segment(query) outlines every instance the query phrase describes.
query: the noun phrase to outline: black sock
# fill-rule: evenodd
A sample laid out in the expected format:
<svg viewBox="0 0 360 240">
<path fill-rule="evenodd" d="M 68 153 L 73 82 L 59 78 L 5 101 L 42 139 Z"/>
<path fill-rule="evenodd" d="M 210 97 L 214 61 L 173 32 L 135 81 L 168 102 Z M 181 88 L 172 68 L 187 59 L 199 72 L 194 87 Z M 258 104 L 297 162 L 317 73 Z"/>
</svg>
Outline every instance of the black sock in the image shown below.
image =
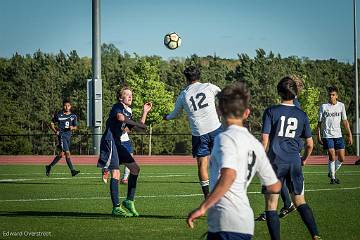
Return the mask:
<svg viewBox="0 0 360 240">
<path fill-rule="evenodd" d="M 119 187 L 119 180 L 115 179 L 116 178 L 111 178 L 110 181 L 110 193 L 113 206 L 114 207 L 118 207 L 119 205 L 119 198 L 118 194 L 119 190 L 118 191 Z"/>
<path fill-rule="evenodd" d="M 306 203 L 297 207 L 297 209 L 302 219 L 312 236 L 319 235 L 315 220 L 311 208 Z"/>
<path fill-rule="evenodd" d="M 60 156 L 56 156 L 53 160 L 49 165 L 51 167 L 52 167 L 62 158 Z"/>
<path fill-rule="evenodd" d="M 68 166 L 71 171 L 74 171 L 74 169 L 71 161 L 70 158 L 66 157 L 66 162 Z"/>
<path fill-rule="evenodd" d="M 205 199 L 208 195 L 209 193 L 209 185 L 205 185 L 207 186 L 201 186 L 204 196 Z"/>
<path fill-rule="evenodd" d="M 284 204 L 285 209 L 290 207 L 292 203 L 289 192 L 288 191 L 288 187 L 287 189 L 286 185 L 283 185 L 282 189 L 281 187 L 281 198 Z"/>
<path fill-rule="evenodd" d="M 137 181 L 138 175 L 133 175 L 131 172 L 128 179 L 128 186 L 127 199 L 133 201 L 135 196 Z"/>
<path fill-rule="evenodd" d="M 267 225 L 271 238 L 271 240 L 280 240 L 280 222 L 279 217 L 277 213 L 277 211 L 266 211 L 266 217 Z"/>
</svg>

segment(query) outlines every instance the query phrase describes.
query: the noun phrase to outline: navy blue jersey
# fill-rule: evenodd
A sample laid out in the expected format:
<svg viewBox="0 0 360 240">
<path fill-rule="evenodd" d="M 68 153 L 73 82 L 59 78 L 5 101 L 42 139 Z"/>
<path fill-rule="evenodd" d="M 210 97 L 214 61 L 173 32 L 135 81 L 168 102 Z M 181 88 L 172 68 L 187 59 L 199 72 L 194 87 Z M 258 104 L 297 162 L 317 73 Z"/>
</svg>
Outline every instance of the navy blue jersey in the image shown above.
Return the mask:
<svg viewBox="0 0 360 240">
<path fill-rule="evenodd" d="M 59 111 L 59 112 L 54 114 L 52 121 L 52 122 L 57 124 L 59 129 L 60 134 L 70 134 L 71 136 L 70 126 L 74 126 L 74 127 L 78 125 L 77 120 L 77 115 L 73 113 L 67 114 L 66 115 L 63 111 Z"/>
<path fill-rule="evenodd" d="M 120 138 L 126 126 L 126 123 L 117 120 L 117 114 L 120 113 L 131 119 L 132 118 L 132 114 L 126 110 L 123 104 L 121 103 L 117 103 L 115 104 L 114 104 L 109 114 L 109 116 L 106 123 L 107 129 L 110 129 L 115 139 L 116 138 Z"/>
<path fill-rule="evenodd" d="M 295 157 L 299 158 L 299 153 L 302 149 L 303 145 L 301 138 L 308 138 L 312 137 L 312 134 L 308 118 L 305 112 L 294 105 L 289 105 L 281 104 L 266 109 L 263 116 L 263 122 L 262 133 L 269 134 L 269 156 L 273 161 L 275 157 L 281 161 L 289 162 Z"/>
</svg>

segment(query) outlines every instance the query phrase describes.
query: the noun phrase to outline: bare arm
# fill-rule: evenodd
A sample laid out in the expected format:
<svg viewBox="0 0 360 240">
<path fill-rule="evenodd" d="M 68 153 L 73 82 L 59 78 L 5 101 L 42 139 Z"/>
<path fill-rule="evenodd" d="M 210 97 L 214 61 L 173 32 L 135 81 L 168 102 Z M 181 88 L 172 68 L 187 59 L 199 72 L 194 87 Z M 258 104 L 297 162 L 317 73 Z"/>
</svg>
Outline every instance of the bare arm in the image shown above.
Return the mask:
<svg viewBox="0 0 360 240">
<path fill-rule="evenodd" d="M 199 208 L 196 209 L 189 214 L 187 219 L 187 223 L 190 228 L 194 228 L 194 220 L 202 216 L 204 216 L 208 209 L 212 206 L 217 202 L 218 202 L 220 198 L 224 196 L 225 194 L 229 189 L 235 180 L 236 178 L 236 172 L 234 169 L 226 168 L 222 168 L 221 171 L 221 175 L 214 189 L 202 203 Z"/>
<path fill-rule="evenodd" d="M 305 149 L 304 154 L 302 158 L 302 164 L 305 165 L 307 160 L 310 156 L 312 152 L 313 148 L 313 141 L 312 137 L 305 139 Z"/>
<path fill-rule="evenodd" d="M 323 145 L 323 142 L 321 138 L 321 122 L 318 122 L 317 129 L 317 139 L 320 144 Z"/>
<path fill-rule="evenodd" d="M 59 131 L 56 129 L 55 124 L 54 122 L 51 122 L 50 125 L 51 130 L 57 135 L 59 134 Z"/>
<path fill-rule="evenodd" d="M 261 136 L 262 144 L 265 150 L 266 151 L 268 147 L 269 141 L 269 134 L 267 134 L 263 133 Z"/>
<path fill-rule="evenodd" d="M 141 116 L 140 122 L 143 124 L 145 124 L 146 118 L 148 113 L 152 108 L 152 103 L 150 102 L 148 102 L 144 104 L 142 118 Z"/>
<path fill-rule="evenodd" d="M 352 145 L 353 142 L 352 135 L 350 127 L 348 120 L 343 120 L 343 122 L 344 126 L 347 131 L 348 135 L 348 144 L 351 145 Z"/>
</svg>

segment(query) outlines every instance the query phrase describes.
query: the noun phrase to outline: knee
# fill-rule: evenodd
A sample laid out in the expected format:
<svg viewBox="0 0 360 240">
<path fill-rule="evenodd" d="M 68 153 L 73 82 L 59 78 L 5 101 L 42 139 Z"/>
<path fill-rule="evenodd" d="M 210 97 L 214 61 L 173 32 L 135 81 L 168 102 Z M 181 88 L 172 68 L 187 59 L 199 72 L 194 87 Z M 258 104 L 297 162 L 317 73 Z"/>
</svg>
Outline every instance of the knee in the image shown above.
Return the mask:
<svg viewBox="0 0 360 240">
<path fill-rule="evenodd" d="M 293 202 L 295 205 L 297 207 L 306 203 L 305 199 L 302 194 L 302 197 L 295 197 L 293 200 Z"/>
<path fill-rule="evenodd" d="M 140 168 L 137 164 L 133 164 L 135 165 L 127 166 L 129 169 L 131 174 L 135 175 L 139 175 L 140 171 Z"/>
<path fill-rule="evenodd" d="M 119 180 L 120 178 L 120 172 L 117 168 L 116 170 L 112 170 L 111 172 L 112 178 Z"/>
</svg>

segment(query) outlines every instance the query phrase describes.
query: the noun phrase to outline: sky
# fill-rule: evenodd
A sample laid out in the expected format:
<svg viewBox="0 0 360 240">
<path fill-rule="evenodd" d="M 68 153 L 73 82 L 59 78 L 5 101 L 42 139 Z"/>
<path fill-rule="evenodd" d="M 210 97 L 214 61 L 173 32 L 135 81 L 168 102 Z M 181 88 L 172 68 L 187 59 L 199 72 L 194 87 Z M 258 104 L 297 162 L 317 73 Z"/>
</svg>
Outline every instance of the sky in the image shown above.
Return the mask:
<svg viewBox="0 0 360 240">
<path fill-rule="evenodd" d="M 267 52 L 272 51 L 280 54 L 284 57 L 289 56 L 307 57 L 311 59 L 327 59 L 332 58 L 347 62 L 353 62 L 353 23 L 352 0 L 211 0 L 184 0 L 180 1 L 162 0 L 100 0 L 101 8 L 101 43 L 114 44 L 121 52 L 136 53 L 140 55 L 158 55 L 166 59 L 178 57 L 185 57 L 195 54 L 200 56 L 215 55 L 225 58 L 237 59 L 238 54 L 245 53 L 253 57 L 257 48 L 262 48 Z M 67 53 L 75 49 L 80 56 L 91 56 L 91 0 L 0 0 L 0 57 L 10 57 L 17 52 L 21 54 L 31 54 L 39 49 L 44 52 L 56 54 L 61 50 Z M 182 46 L 175 50 L 167 50 L 163 44 L 163 36 L 169 32 L 176 32 L 182 37 Z"/>
</svg>

